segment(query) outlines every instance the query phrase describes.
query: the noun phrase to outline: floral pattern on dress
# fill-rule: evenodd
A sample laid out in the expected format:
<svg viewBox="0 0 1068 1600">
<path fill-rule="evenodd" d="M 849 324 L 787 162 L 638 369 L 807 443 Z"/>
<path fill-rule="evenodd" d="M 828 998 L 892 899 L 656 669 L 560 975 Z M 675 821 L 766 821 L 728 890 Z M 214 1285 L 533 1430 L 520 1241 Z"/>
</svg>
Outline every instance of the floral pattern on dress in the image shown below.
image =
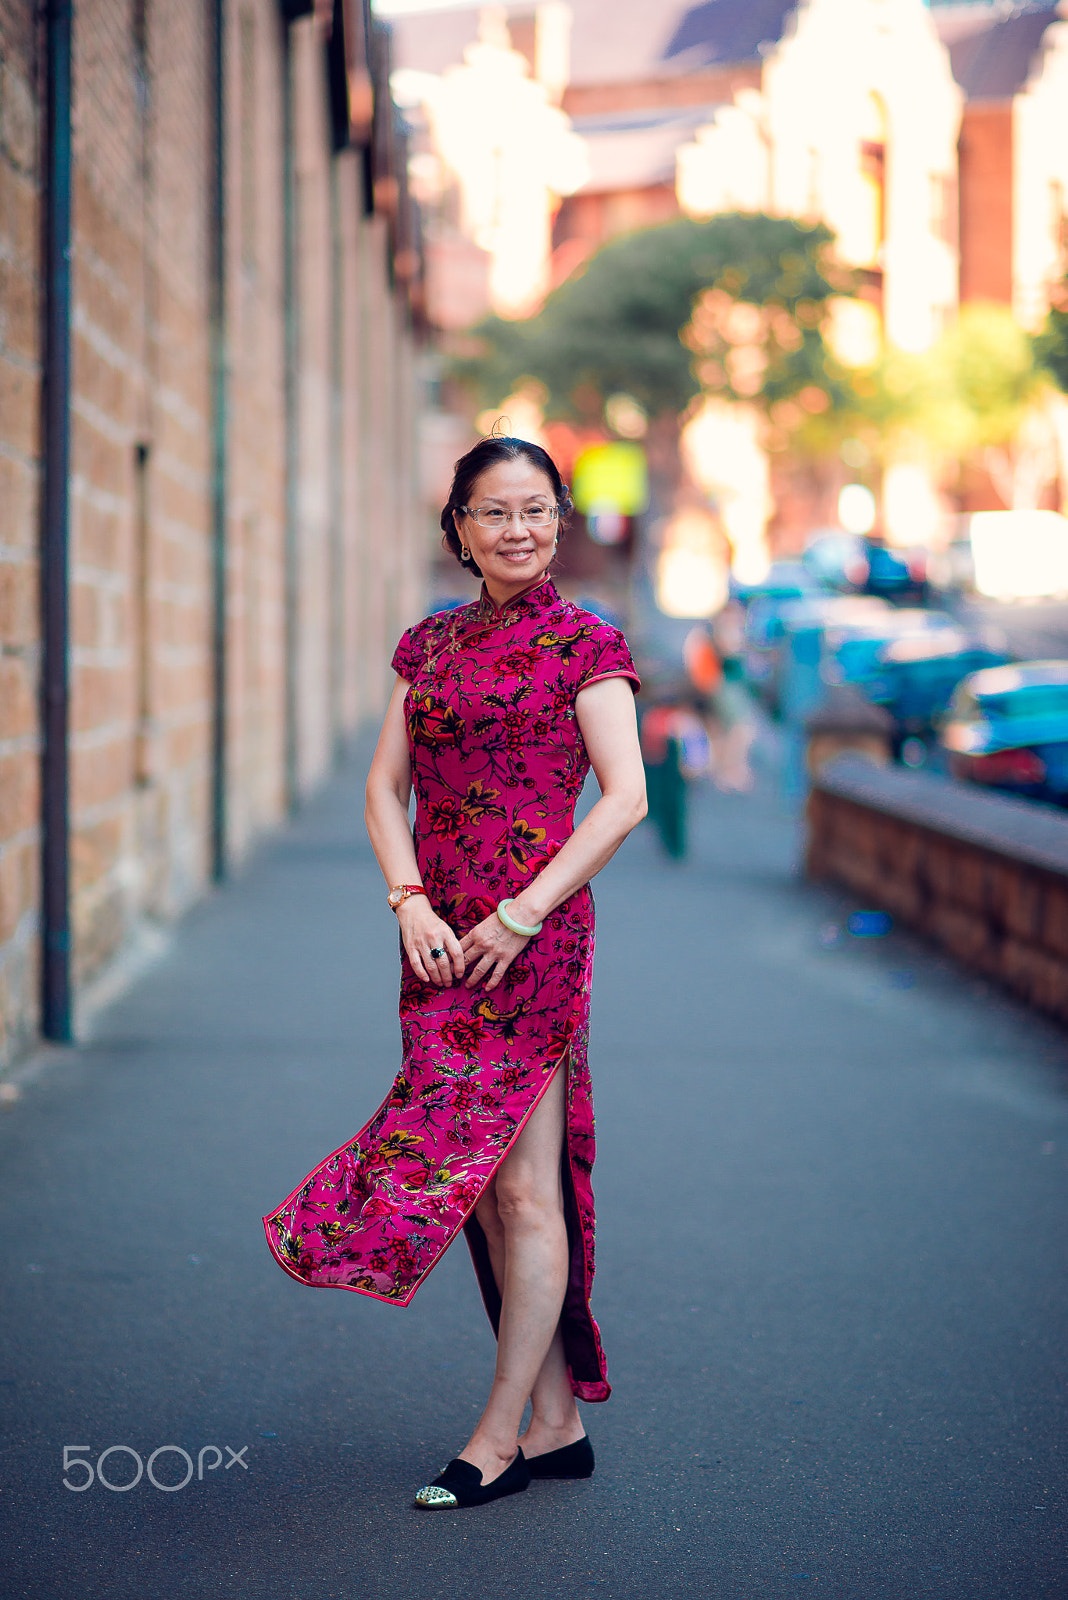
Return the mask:
<svg viewBox="0 0 1068 1600">
<path fill-rule="evenodd" d="M 524 947 L 495 990 L 435 987 L 418 979 L 402 949 L 400 997 L 402 1064 L 387 1098 L 359 1133 L 326 1158 L 265 1222 L 269 1247 L 282 1268 L 308 1286 L 337 1286 L 405 1306 L 461 1228 L 465 1228 L 489 1314 L 496 1328 L 499 1304 L 474 1206 L 565 1058 L 567 1075 L 565 1194 L 571 1263 L 562 1324 L 573 1389 L 584 1400 L 608 1398 L 601 1338 L 588 1304 L 594 1272 L 594 1123 L 587 1046 L 594 939 L 594 897 L 585 884 L 545 919 L 543 930 Z M 529 883 L 572 835 L 574 807 L 590 767 L 574 708 L 578 692 L 600 678 L 620 676 L 639 683 L 620 630 L 560 597 L 550 579 L 498 610 L 484 589 L 478 602 L 427 618 L 402 636 L 392 667 L 409 684 L 404 706 L 416 801 L 415 842 L 422 883 L 436 912 L 461 936 Z"/>
</svg>

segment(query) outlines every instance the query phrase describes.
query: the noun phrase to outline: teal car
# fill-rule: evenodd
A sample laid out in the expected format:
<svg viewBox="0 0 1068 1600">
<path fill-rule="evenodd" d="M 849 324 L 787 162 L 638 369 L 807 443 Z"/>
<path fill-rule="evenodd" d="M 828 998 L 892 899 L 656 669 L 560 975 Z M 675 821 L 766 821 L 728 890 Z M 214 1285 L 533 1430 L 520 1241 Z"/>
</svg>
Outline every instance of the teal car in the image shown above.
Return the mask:
<svg viewBox="0 0 1068 1600">
<path fill-rule="evenodd" d="M 948 614 L 920 609 L 895 609 L 878 602 L 880 609 L 872 614 L 833 621 L 824 633 L 822 673 L 825 681 L 832 684 L 854 684 L 867 694 L 871 683 L 884 680 L 883 661 L 885 650 L 896 642 L 924 638 L 954 625 Z"/>
<path fill-rule="evenodd" d="M 932 735 L 962 680 L 978 671 L 1008 664 L 1011 657 L 1002 649 L 955 626 L 936 627 L 892 641 L 880 648 L 875 672 L 864 686 L 865 694 L 875 703 L 884 706 L 893 716 L 898 740 Z"/>
<path fill-rule="evenodd" d="M 866 597 L 835 595 L 824 593 L 779 601 L 770 615 L 750 610 L 746 631 L 746 674 L 752 689 L 774 715 L 787 710 L 790 697 L 788 685 L 797 643 L 802 635 L 812 636 L 818 659 L 825 630 L 832 627 L 875 623 L 891 610 L 880 600 Z"/>
<path fill-rule="evenodd" d="M 1030 661 L 990 668 L 971 674 L 958 685 L 942 723 L 939 739 L 953 777 L 1061 805 L 1068 805 L 1068 661 Z"/>
</svg>

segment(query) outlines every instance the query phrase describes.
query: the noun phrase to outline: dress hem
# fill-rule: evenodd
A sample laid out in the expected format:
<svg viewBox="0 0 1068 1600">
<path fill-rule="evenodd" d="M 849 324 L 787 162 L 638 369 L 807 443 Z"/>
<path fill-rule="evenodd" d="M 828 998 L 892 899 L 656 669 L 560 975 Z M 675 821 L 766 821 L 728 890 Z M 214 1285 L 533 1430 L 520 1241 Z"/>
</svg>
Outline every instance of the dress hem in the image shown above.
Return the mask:
<svg viewBox="0 0 1068 1600">
<path fill-rule="evenodd" d="M 454 1242 L 475 1210 L 487 1188 L 543 1098 L 569 1051 L 569 1046 L 554 1063 L 553 1070 L 515 1130 L 514 1134 L 488 1174 L 477 1197 L 436 1252 L 434 1257 L 403 1297 L 385 1295 L 348 1283 L 315 1283 L 296 1271 L 284 1258 L 272 1236 L 271 1225 L 299 1195 L 312 1177 L 354 1142 L 351 1138 L 324 1159 L 275 1211 L 262 1218 L 269 1250 L 282 1270 L 305 1287 L 328 1289 L 337 1288 L 364 1295 L 390 1305 L 404 1307 L 410 1304 L 419 1288 Z M 583 1244 L 584 1282 L 588 1265 Z M 366 1126 L 370 1126 L 378 1115 L 377 1110 Z M 565 1104 L 565 1142 L 567 1142 L 566 1109 Z"/>
</svg>

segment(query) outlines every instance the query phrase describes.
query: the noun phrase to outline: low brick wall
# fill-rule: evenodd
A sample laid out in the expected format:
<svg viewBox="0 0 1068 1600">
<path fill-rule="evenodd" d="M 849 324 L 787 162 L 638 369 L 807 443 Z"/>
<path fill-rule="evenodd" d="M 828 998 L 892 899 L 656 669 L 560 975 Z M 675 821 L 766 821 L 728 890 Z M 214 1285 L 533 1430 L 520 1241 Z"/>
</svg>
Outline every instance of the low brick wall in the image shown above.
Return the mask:
<svg viewBox="0 0 1068 1600">
<path fill-rule="evenodd" d="M 1062 1022 L 1068 1023 L 1068 818 L 1050 809 L 960 785 L 937 775 L 880 767 L 857 757 L 844 757 L 824 768 L 816 779 L 808 801 L 806 865 L 808 876 L 846 886 L 873 907 L 886 911 L 966 964 Z"/>
</svg>

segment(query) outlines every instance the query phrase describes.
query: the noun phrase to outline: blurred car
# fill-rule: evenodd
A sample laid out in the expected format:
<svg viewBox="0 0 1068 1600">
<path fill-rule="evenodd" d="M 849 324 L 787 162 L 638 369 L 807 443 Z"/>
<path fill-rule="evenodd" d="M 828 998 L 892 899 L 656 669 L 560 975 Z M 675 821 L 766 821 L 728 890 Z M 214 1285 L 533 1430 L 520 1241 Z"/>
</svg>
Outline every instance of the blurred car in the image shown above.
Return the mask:
<svg viewBox="0 0 1068 1600">
<path fill-rule="evenodd" d="M 957 778 L 1016 794 L 1068 805 L 1068 661 L 1030 661 L 983 670 L 969 676 L 959 684 L 941 726 L 940 743 L 947 756 L 950 773 Z"/>
<path fill-rule="evenodd" d="M 858 592 L 867 580 L 870 569 L 864 538 L 838 530 L 830 530 L 815 535 L 810 539 L 802 555 L 803 564 L 817 582 L 833 590 Z"/>
<path fill-rule="evenodd" d="M 801 597 L 818 591 L 821 586 L 817 577 L 813 574 L 802 560 L 781 560 L 771 564 L 764 578 L 757 583 L 746 585 L 731 584 L 734 590 L 733 596 L 748 606 L 763 600 L 776 601 Z"/>
<path fill-rule="evenodd" d="M 865 597 L 829 594 L 824 590 L 801 597 L 781 600 L 766 608 L 750 609 L 747 614 L 745 633 L 745 673 L 752 690 L 770 710 L 777 713 L 781 706 L 784 654 L 789 636 L 814 631 L 820 635 L 831 624 L 862 626 L 865 620 L 872 622 L 891 611 L 883 602 Z"/>
<path fill-rule="evenodd" d="M 765 578 L 758 584 L 739 590 L 738 597 L 746 606 L 743 654 L 746 678 L 752 690 L 759 698 L 766 700 L 783 634 L 782 616 L 784 608 L 792 602 L 824 592 L 814 576 L 802 563 L 782 561 L 772 564 Z"/>
<path fill-rule="evenodd" d="M 937 724 L 946 711 L 958 685 L 966 677 L 981 670 L 1006 665 L 1011 657 L 993 642 L 952 624 L 909 633 L 880 646 L 876 671 L 863 685 L 867 698 L 888 710 L 894 720 L 894 754 L 903 755 L 908 765 L 927 764 L 929 743 L 933 745 Z"/>
<path fill-rule="evenodd" d="M 864 541 L 869 569 L 862 586 L 863 592 L 893 600 L 903 600 L 920 605 L 926 600 L 928 592 L 927 571 L 927 553 L 920 548 L 904 549 L 891 547 L 878 540 L 869 537 Z"/>
<path fill-rule="evenodd" d="M 812 537 L 801 559 L 814 578 L 825 586 L 839 591 L 867 594 L 896 602 L 923 603 L 928 593 L 927 552 L 920 548 L 900 549 L 886 545 L 882 540 L 869 536 L 852 535 L 839 530 L 832 530 Z"/>
<path fill-rule="evenodd" d="M 942 550 L 931 553 L 928 563 L 928 580 L 930 588 L 948 596 L 957 596 L 974 592 L 975 586 L 975 563 L 970 539 L 955 539 Z"/>
<path fill-rule="evenodd" d="M 867 691 L 867 685 L 880 679 L 883 652 L 890 644 L 912 638 L 917 638 L 955 626 L 953 619 L 946 613 L 915 608 L 899 609 L 877 601 L 877 608 L 868 614 L 834 620 L 825 632 L 822 671 L 825 681 L 832 684 L 851 683 Z"/>
</svg>

